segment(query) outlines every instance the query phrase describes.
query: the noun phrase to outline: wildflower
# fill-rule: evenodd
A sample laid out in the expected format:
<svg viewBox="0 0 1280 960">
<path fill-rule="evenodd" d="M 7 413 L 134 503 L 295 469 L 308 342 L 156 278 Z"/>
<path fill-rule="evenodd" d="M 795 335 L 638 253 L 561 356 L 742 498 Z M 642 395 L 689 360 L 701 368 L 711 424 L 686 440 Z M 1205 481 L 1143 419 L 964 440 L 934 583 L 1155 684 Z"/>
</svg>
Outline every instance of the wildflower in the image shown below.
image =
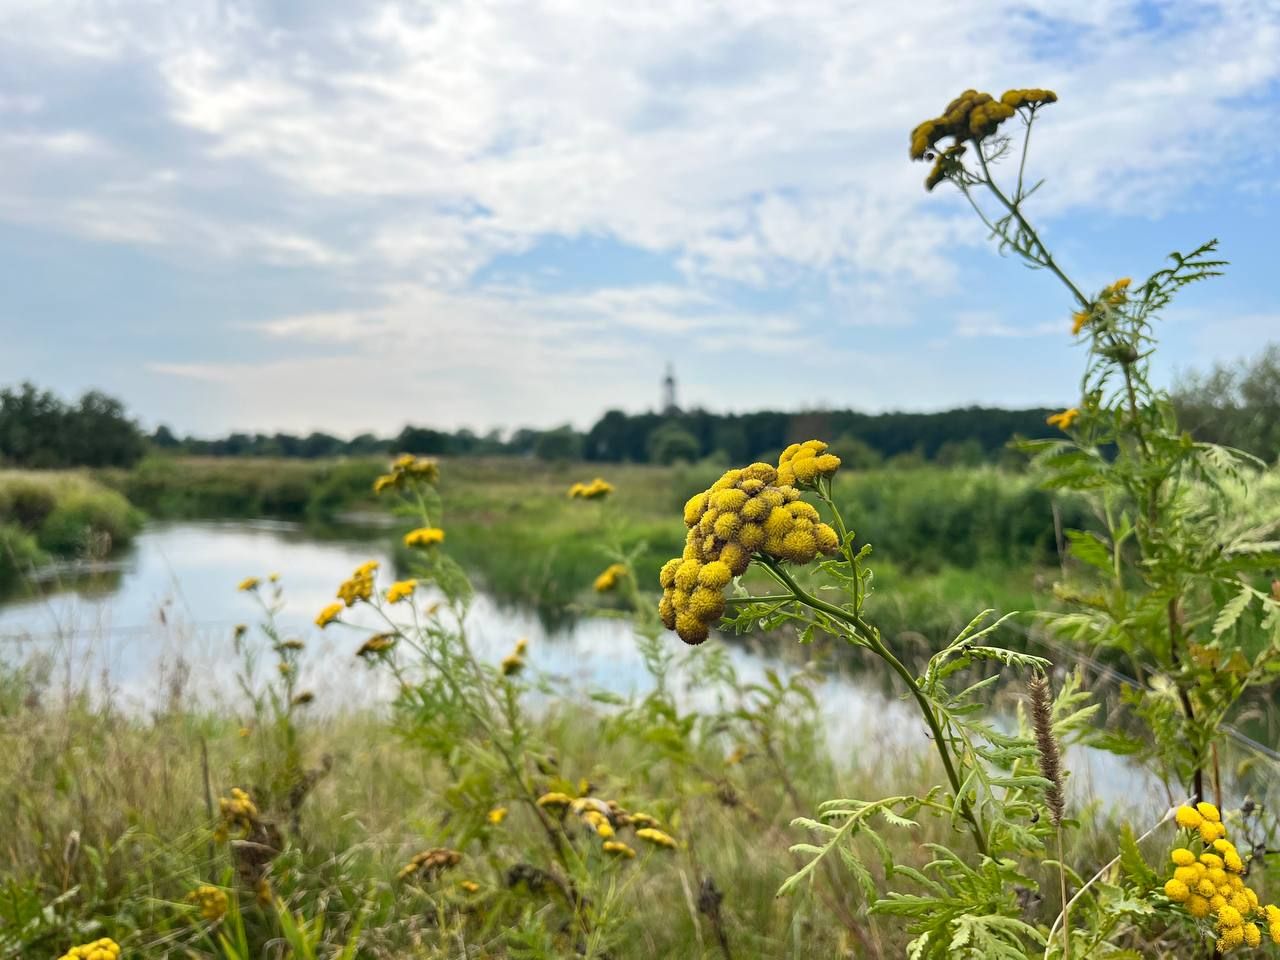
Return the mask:
<svg viewBox="0 0 1280 960">
<path fill-rule="evenodd" d="M 601 845 L 604 852 L 627 859 L 632 859 L 636 857 L 636 851 L 624 842 L 613 840 L 607 840 Z"/>
<path fill-rule="evenodd" d="M 315 624 L 322 629 L 338 619 L 344 607 L 342 603 L 331 603 L 322 609 L 315 619 Z"/>
<path fill-rule="evenodd" d="M 655 828 L 650 828 L 646 827 L 636 831 L 636 837 L 665 848 L 674 849 L 677 845 L 676 841 L 671 836 L 664 832 Z"/>
<path fill-rule="evenodd" d="M 620 579 L 626 575 L 627 569 L 625 565 L 620 563 L 614 563 L 605 569 L 595 580 L 593 585 L 596 592 L 603 593 L 612 590 L 618 583 Z"/>
<path fill-rule="evenodd" d="M 1186 883 L 1177 879 L 1169 879 L 1164 886 L 1165 895 L 1172 901 L 1179 903 L 1185 902 L 1190 896 L 1191 892 Z"/>
<path fill-rule="evenodd" d="M 1214 805 L 1206 802 L 1200 802 L 1196 804 L 1196 811 L 1206 820 L 1217 823 L 1221 821 L 1220 813 Z"/>
<path fill-rule="evenodd" d="M 657 828 L 660 822 L 655 818 L 645 813 L 639 812 L 627 814 L 627 820 L 630 825 L 637 828 Z"/>
<path fill-rule="evenodd" d="M 287 677 L 292 674 L 294 669 L 292 664 L 285 662 L 281 662 L 277 664 L 277 670 L 282 676 Z"/>
<path fill-rule="evenodd" d="M 1055 426 L 1064 431 L 1068 430 L 1074 423 L 1079 418 L 1080 412 L 1078 408 L 1069 408 L 1059 413 L 1053 414 L 1046 418 L 1046 423 L 1051 426 Z"/>
<path fill-rule="evenodd" d="M 427 547 L 442 542 L 445 538 L 445 533 L 442 529 L 433 527 L 422 527 L 409 532 L 403 538 L 404 545 L 408 547 Z"/>
<path fill-rule="evenodd" d="M 1006 91 L 1001 98 L 1001 102 L 1015 109 L 1026 107 L 1034 108 L 1038 106 L 1056 102 L 1058 98 L 1054 91 L 1038 88 L 1016 89 Z"/>
<path fill-rule="evenodd" d="M 549 792 L 539 797 L 536 802 L 539 807 L 548 808 L 560 808 L 569 807 L 573 801 L 569 796 L 561 792 Z"/>
<path fill-rule="evenodd" d="M 488 822 L 492 825 L 500 825 L 504 820 L 508 813 L 507 807 L 494 807 L 488 812 L 487 817 Z"/>
<path fill-rule="evenodd" d="M 249 833 L 258 819 L 259 813 L 255 803 L 247 792 L 237 787 L 230 790 L 230 797 L 219 797 L 219 809 L 223 836 L 233 829 Z"/>
<path fill-rule="evenodd" d="M 800 500 L 800 489 L 781 480 L 783 474 L 793 477 L 797 483 L 813 484 L 822 476 L 830 476 L 839 466 L 838 458 L 823 453 L 826 446 L 819 441 L 809 441 L 783 450 L 778 469 L 764 462 L 725 472 L 709 489 L 687 500 L 683 516 L 688 530 L 684 552 L 664 565 L 658 578 L 663 591 L 658 610 L 664 625 L 692 645 L 708 638 L 710 625 L 720 618 L 725 607 L 724 591 L 733 577 L 743 574 L 756 554 L 800 564 L 812 561 L 819 552 L 832 553 L 838 551 L 839 539 L 811 505 Z"/>
<path fill-rule="evenodd" d="M 1092 319 L 1092 310 L 1077 311 L 1072 314 L 1073 321 L 1072 330 L 1072 335 L 1078 335 L 1087 323 Z"/>
<path fill-rule="evenodd" d="M 785 485 L 804 486 L 814 484 L 819 477 L 832 477 L 842 462 L 836 455 L 825 453 L 828 444 L 817 440 L 810 440 L 803 443 L 793 443 L 784 450 L 779 458 L 778 475 L 778 482 Z"/>
<path fill-rule="evenodd" d="M 462 860 L 462 855 L 457 851 L 444 848 L 435 848 L 415 854 L 408 863 L 402 867 L 398 874 L 398 879 L 405 880 L 418 874 L 428 880 L 433 879 L 445 870 L 455 866 Z"/>
<path fill-rule="evenodd" d="M 416 588 L 417 582 L 414 578 L 401 581 L 394 582 L 386 591 L 385 597 L 388 603 L 396 603 L 411 596 Z"/>
<path fill-rule="evenodd" d="M 605 498 L 614 491 L 613 485 L 598 477 L 588 483 L 576 482 L 569 489 L 567 494 L 570 498 L 592 500 Z"/>
<path fill-rule="evenodd" d="M 200 916 L 207 921 L 212 922 L 219 920 L 226 914 L 228 906 L 228 899 L 225 893 L 217 887 L 202 885 L 186 895 L 184 901 L 199 908 Z"/>
<path fill-rule="evenodd" d="M 1174 864 L 1178 866 L 1188 866 L 1196 862 L 1196 855 L 1188 849 L 1184 848 L 1175 848 L 1171 854 L 1171 859 Z"/>
<path fill-rule="evenodd" d="M 303 691 L 293 697 L 291 704 L 294 706 L 304 706 L 313 702 L 315 698 L 314 692 L 309 691 Z"/>
<path fill-rule="evenodd" d="M 470 880 L 463 880 L 459 885 L 461 889 L 470 894 L 474 894 L 480 890 L 480 885 L 474 881 Z"/>
<path fill-rule="evenodd" d="M 239 583 L 237 589 L 242 592 L 249 592 L 256 591 L 259 587 L 261 582 L 259 578 L 250 576 L 246 578 Z"/>
<path fill-rule="evenodd" d="M 397 486 L 397 476 L 390 474 L 378 476 L 373 485 L 373 490 L 377 495 L 389 488 Z"/>
<path fill-rule="evenodd" d="M 115 941 L 109 938 L 102 938 L 87 944 L 73 947 L 58 960 L 118 960 L 120 953 L 120 947 Z"/>
<path fill-rule="evenodd" d="M 251 736 L 253 730 L 249 727 L 245 726 L 239 729 L 238 733 L 239 737 L 243 738 L 247 738 Z"/>
<path fill-rule="evenodd" d="M 381 633 L 369 637 L 357 651 L 357 656 L 368 658 L 391 649 L 396 641 L 395 635 L 387 633 Z"/>
<path fill-rule="evenodd" d="M 281 574 L 278 572 L 271 572 L 268 577 L 268 581 L 273 584 L 275 584 L 279 582 L 281 578 Z"/>
<path fill-rule="evenodd" d="M 299 639 L 292 638 L 284 641 L 281 645 L 281 649 L 291 651 L 302 651 L 305 647 L 305 643 Z"/>
<path fill-rule="evenodd" d="M 513 652 L 518 656 L 523 656 L 527 649 L 529 641 L 525 636 L 517 639 Z"/>
<path fill-rule="evenodd" d="M 500 664 L 500 670 L 503 676 L 510 676 L 515 675 L 522 671 L 525 665 L 524 659 L 516 654 L 509 654 L 503 658 Z"/>
<path fill-rule="evenodd" d="M 1188 829 L 1197 829 L 1204 820 L 1198 811 L 1188 806 L 1183 805 L 1178 807 L 1175 813 L 1175 820 L 1178 826 Z"/>
<path fill-rule="evenodd" d="M 348 607 L 353 607 L 358 601 L 367 601 L 372 598 L 374 587 L 374 573 L 378 568 L 379 562 L 370 560 L 356 568 L 350 577 L 339 586 L 337 593 L 338 598 Z"/>
</svg>

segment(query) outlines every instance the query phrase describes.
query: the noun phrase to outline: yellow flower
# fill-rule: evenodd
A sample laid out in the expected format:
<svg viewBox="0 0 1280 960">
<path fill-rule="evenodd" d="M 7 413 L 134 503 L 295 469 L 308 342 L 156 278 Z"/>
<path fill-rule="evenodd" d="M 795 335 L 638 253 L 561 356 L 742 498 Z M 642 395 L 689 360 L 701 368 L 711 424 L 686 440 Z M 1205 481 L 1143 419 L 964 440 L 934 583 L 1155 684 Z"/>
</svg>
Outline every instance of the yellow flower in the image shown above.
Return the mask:
<svg viewBox="0 0 1280 960">
<path fill-rule="evenodd" d="M 503 676 L 509 676 L 517 674 L 522 670 L 525 664 L 523 658 L 518 655 L 513 653 L 503 658 L 500 665 L 500 669 Z"/>
<path fill-rule="evenodd" d="M 1171 854 L 1171 859 L 1174 864 L 1178 866 L 1188 866 L 1196 863 L 1196 855 L 1188 849 L 1184 848 L 1175 848 Z"/>
<path fill-rule="evenodd" d="M 1073 321 L 1072 330 L 1072 335 L 1078 335 L 1084 327 L 1092 318 L 1092 310 L 1075 311 L 1072 316 Z"/>
<path fill-rule="evenodd" d="M 466 893 L 474 894 L 480 890 L 480 885 L 474 881 L 468 880 L 464 880 L 459 885 Z"/>
<path fill-rule="evenodd" d="M 432 879 L 440 873 L 457 865 L 462 860 L 462 854 L 454 850 L 443 848 L 433 848 L 414 855 L 411 859 L 398 873 L 398 879 L 403 880 L 419 874 L 427 879 Z"/>
<path fill-rule="evenodd" d="M 370 636 L 357 651 L 357 656 L 368 657 L 387 651 L 395 644 L 396 640 L 394 634 L 383 633 Z"/>
<path fill-rule="evenodd" d="M 518 656 L 522 656 L 526 652 L 529 642 L 527 638 L 522 637 L 517 639 L 513 652 Z"/>
<path fill-rule="evenodd" d="M 185 902 L 197 906 L 203 919 L 210 922 L 218 921 L 226 914 L 228 906 L 228 899 L 225 893 L 217 887 L 203 885 L 186 895 Z"/>
<path fill-rule="evenodd" d="M 635 850 L 625 843 L 620 841 L 612 840 L 606 840 L 602 845 L 602 849 L 607 853 L 629 859 L 635 858 L 636 854 Z"/>
<path fill-rule="evenodd" d="M 1185 902 L 1191 894 L 1187 884 L 1177 879 L 1170 879 L 1165 884 L 1164 889 L 1166 896 L 1172 901 L 1179 903 Z"/>
<path fill-rule="evenodd" d="M 118 960 L 120 953 L 120 947 L 115 941 L 109 938 L 103 938 L 80 946 L 73 947 L 58 960 Z"/>
<path fill-rule="evenodd" d="M 1074 423 L 1079 418 L 1080 412 L 1078 408 L 1069 408 L 1059 413 L 1051 415 L 1046 418 L 1046 423 L 1051 426 L 1055 426 L 1064 431 L 1068 430 Z"/>
<path fill-rule="evenodd" d="M 1205 819 L 1216 823 L 1221 821 L 1220 813 L 1217 808 L 1212 804 L 1205 802 L 1200 802 L 1196 804 L 1196 811 Z"/>
<path fill-rule="evenodd" d="M 488 812 L 487 817 L 488 822 L 493 825 L 498 825 L 502 823 L 508 814 L 508 809 L 505 807 L 495 807 Z"/>
<path fill-rule="evenodd" d="M 423 527 L 411 531 L 404 536 L 403 543 L 408 547 L 427 547 L 442 542 L 445 538 L 445 533 L 442 529 L 433 527 Z"/>
<path fill-rule="evenodd" d="M 241 738 L 246 738 L 250 737 L 252 733 L 252 728 L 245 726 L 239 729 L 238 734 Z"/>
<path fill-rule="evenodd" d="M 568 807 L 573 803 L 572 798 L 561 792 L 549 792 L 539 797 L 536 802 L 539 807 L 549 808 Z"/>
<path fill-rule="evenodd" d="M 260 585 L 260 579 L 256 577 L 247 577 L 239 583 L 237 589 L 242 592 L 256 591 Z"/>
<path fill-rule="evenodd" d="M 626 576 L 627 570 L 625 564 L 615 563 L 605 569 L 594 581 L 594 588 L 596 592 L 604 593 L 613 589 L 622 577 Z"/>
<path fill-rule="evenodd" d="M 374 482 L 373 487 L 375 494 L 379 494 L 389 488 L 396 486 L 397 482 L 397 476 L 388 474 L 379 476 Z"/>
<path fill-rule="evenodd" d="M 1192 894 L 1186 902 L 1186 907 L 1191 916 L 1202 919 L 1209 915 L 1211 908 L 1209 900 L 1198 894 Z"/>
<path fill-rule="evenodd" d="M 614 491 L 614 486 L 601 478 L 597 477 L 589 483 L 576 482 L 569 489 L 567 494 L 570 498 L 591 500 L 604 498 Z"/>
<path fill-rule="evenodd" d="M 268 575 L 268 581 L 274 584 L 279 582 L 281 578 L 281 574 L 277 572 L 274 572 Z"/>
<path fill-rule="evenodd" d="M 666 848 L 674 849 L 677 845 L 676 841 L 671 836 L 664 832 L 655 828 L 650 828 L 646 827 L 636 831 L 637 837 L 659 846 Z"/>
<path fill-rule="evenodd" d="M 331 603 L 322 609 L 314 621 L 318 627 L 323 628 L 338 619 L 344 607 L 343 603 Z"/>
<path fill-rule="evenodd" d="M 415 589 L 417 584 L 415 578 L 394 582 L 386 591 L 385 596 L 388 603 L 396 603 L 411 596 Z"/>
</svg>

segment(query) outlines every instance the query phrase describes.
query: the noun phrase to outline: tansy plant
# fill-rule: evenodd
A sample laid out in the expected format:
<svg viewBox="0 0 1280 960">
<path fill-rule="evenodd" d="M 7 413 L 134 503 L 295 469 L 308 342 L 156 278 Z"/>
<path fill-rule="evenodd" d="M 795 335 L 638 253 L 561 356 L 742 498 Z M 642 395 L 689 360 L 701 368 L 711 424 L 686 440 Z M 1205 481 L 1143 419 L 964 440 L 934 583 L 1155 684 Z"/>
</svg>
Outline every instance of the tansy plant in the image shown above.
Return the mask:
<svg viewBox="0 0 1280 960">
<path fill-rule="evenodd" d="M 1074 563 L 1055 592 L 1065 608 L 1047 616 L 1053 630 L 1121 665 L 1140 680 L 1128 698 L 1152 735 L 1148 743 L 1125 741 L 1122 749 L 1144 753 L 1179 794 L 1223 800 L 1218 748 L 1221 724 L 1248 688 L 1269 684 L 1280 669 L 1280 599 L 1270 590 L 1270 575 L 1280 563 L 1280 518 L 1249 510 L 1245 492 L 1263 464 L 1244 452 L 1193 440 L 1179 424 L 1169 396 L 1150 382 L 1157 319 L 1183 287 L 1218 274 L 1223 265 L 1213 240 L 1187 254 L 1171 253 L 1170 263 L 1139 282 L 1123 276 L 1094 291 L 1070 278 L 1028 219 L 1028 200 L 1039 185 L 1025 179 L 1032 128 L 1042 109 L 1058 99 L 1050 90 L 1011 90 L 997 100 L 969 90 L 912 133 L 911 157 L 934 163 L 926 187 L 948 182 L 960 190 L 1004 251 L 1057 278 L 1073 301 L 1070 330 L 1088 350 L 1078 404 L 1048 419 L 1065 436 L 1026 444 L 1047 488 L 1074 491 L 1088 499 L 1097 521 L 1094 529 L 1065 531 Z"/>
</svg>

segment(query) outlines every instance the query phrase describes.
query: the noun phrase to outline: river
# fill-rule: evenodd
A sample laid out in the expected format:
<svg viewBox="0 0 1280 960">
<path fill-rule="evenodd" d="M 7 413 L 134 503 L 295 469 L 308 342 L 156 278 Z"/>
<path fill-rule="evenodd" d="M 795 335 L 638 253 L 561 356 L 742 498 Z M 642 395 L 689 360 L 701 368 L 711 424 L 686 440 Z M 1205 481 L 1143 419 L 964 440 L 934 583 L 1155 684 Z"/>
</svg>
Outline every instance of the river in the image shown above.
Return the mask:
<svg viewBox="0 0 1280 960">
<path fill-rule="evenodd" d="M 148 710 L 173 698 L 215 707 L 238 699 L 233 633 L 237 624 L 255 625 L 263 616 L 252 595 L 236 590 L 243 578 L 279 573 L 285 607 L 277 619 L 285 635 L 301 638 L 308 644 L 301 661 L 301 686 L 314 692 L 320 710 L 373 708 L 390 700 L 384 673 L 369 671 L 353 654 L 366 634 L 336 624 L 321 632 L 312 622 L 316 612 L 333 599 L 335 586 L 361 562 L 378 559 L 385 582 L 390 582 L 392 562 L 385 535 L 323 537 L 294 524 L 263 521 L 160 523 L 149 525 L 120 557 L 96 568 L 58 570 L 31 593 L 0 604 L 0 656 L 10 663 L 43 663 L 51 696 L 84 691 L 97 698 L 110 697 L 123 709 Z M 651 684 L 627 620 L 590 614 L 549 629 L 534 611 L 501 605 L 479 591 L 466 620 L 467 632 L 478 655 L 497 663 L 520 637 L 528 638 L 530 666 L 555 678 L 564 695 L 585 698 L 597 690 L 627 697 L 645 692 Z M 928 747 L 922 722 L 879 672 L 842 670 L 827 672 L 818 693 L 833 749 L 854 767 L 879 765 Z M 1071 751 L 1072 792 L 1080 801 L 1097 796 L 1135 813 L 1160 809 L 1167 795 L 1154 778 L 1111 755 L 1089 750 Z M 769 669 L 788 676 L 797 665 L 756 643 L 726 642 L 729 660 L 744 680 L 762 680 Z M 690 683 L 686 666 L 710 647 L 685 648 L 672 636 L 681 660 L 671 683 L 687 705 L 706 705 L 718 695 L 704 684 Z M 809 651 L 792 646 L 789 652 L 802 656 Z"/>
</svg>

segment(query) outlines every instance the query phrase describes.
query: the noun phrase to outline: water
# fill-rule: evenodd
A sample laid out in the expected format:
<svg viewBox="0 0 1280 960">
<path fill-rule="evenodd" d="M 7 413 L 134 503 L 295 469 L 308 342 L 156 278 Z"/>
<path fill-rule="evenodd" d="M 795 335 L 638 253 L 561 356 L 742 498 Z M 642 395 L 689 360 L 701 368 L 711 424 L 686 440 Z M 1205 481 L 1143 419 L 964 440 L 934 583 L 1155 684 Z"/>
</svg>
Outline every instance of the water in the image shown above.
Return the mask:
<svg viewBox="0 0 1280 960">
<path fill-rule="evenodd" d="M 0 656 L 13 664 L 42 656 L 54 666 L 51 683 L 55 693 L 87 688 L 96 696 L 109 696 L 124 709 L 146 710 L 175 695 L 213 705 L 239 705 L 232 637 L 236 624 L 256 624 L 263 615 L 253 596 L 236 590 L 242 578 L 280 572 L 285 608 L 277 619 L 284 633 L 307 642 L 300 663 L 300 688 L 314 691 L 318 709 L 373 707 L 391 699 L 385 671 L 370 671 L 353 654 L 368 633 L 335 625 L 321 632 L 312 622 L 317 611 L 333 600 L 335 586 L 364 560 L 379 560 L 382 585 L 394 575 L 385 536 L 321 539 L 294 524 L 275 522 L 186 522 L 149 525 L 120 559 L 89 572 L 66 572 L 42 586 L 39 595 L 0 604 Z M 469 637 L 478 655 L 495 663 L 510 651 L 518 637 L 528 638 L 531 666 L 555 677 L 564 695 L 584 698 L 596 690 L 629 697 L 652 687 L 627 620 L 587 615 L 550 629 L 532 611 L 500 605 L 479 592 L 465 622 Z M 930 749 L 922 722 L 881 670 L 827 673 L 818 692 L 833 750 L 855 767 L 880 767 Z M 1167 795 L 1153 777 L 1104 752 L 1074 750 L 1068 758 L 1078 799 L 1098 796 L 1138 813 L 1162 808 Z M 798 660 L 787 661 L 763 645 L 726 644 L 729 659 L 743 681 L 762 681 L 770 668 L 785 677 L 796 671 Z M 716 691 L 691 682 L 687 670 L 678 668 L 670 683 L 688 705 L 709 706 Z M 672 637 L 683 661 L 707 655 L 709 647 L 686 650 Z M 343 615 L 376 629 L 377 619 L 358 609 Z M 791 645 L 783 648 L 802 658 L 812 653 Z"/>
</svg>

